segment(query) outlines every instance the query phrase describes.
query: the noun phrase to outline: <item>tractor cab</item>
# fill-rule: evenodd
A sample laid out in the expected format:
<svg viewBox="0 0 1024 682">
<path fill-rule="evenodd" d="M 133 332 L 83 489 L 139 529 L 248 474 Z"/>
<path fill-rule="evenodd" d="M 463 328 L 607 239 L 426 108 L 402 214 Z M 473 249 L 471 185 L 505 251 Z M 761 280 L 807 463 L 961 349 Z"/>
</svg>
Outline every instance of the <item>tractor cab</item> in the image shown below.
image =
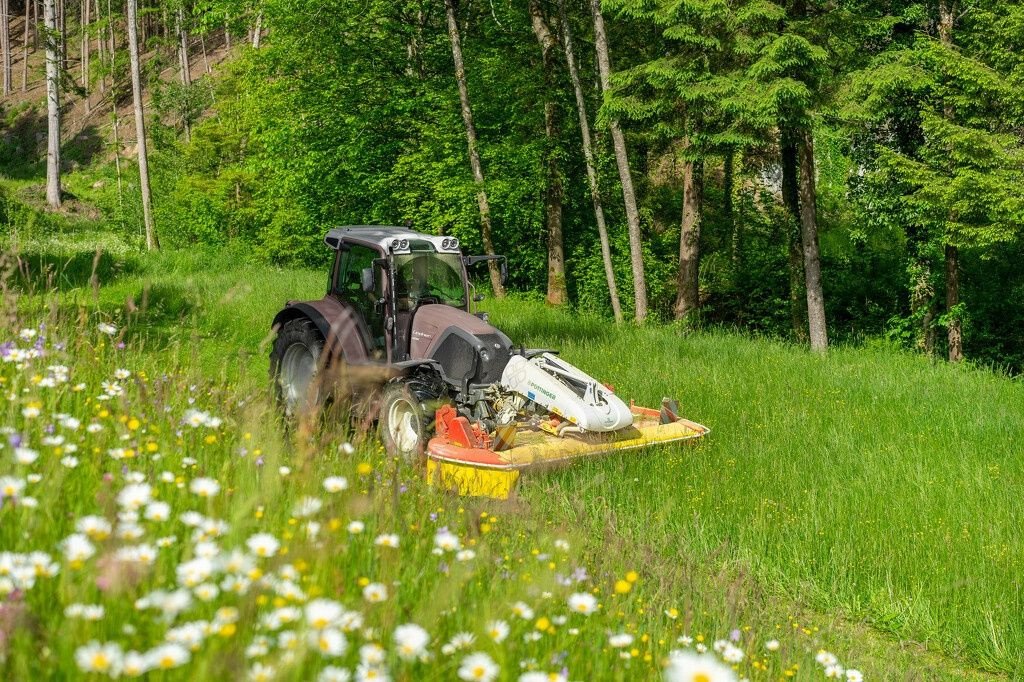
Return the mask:
<svg viewBox="0 0 1024 682">
<path fill-rule="evenodd" d="M 471 297 L 466 267 L 485 260 L 501 258 L 504 272 L 504 256 L 462 256 L 457 238 L 423 234 L 396 227 L 346 227 L 329 230 L 324 242 L 336 251 L 328 295 L 353 308 L 362 330 L 369 357 L 373 360 L 394 363 L 409 360 L 413 322 L 418 310 L 427 305 L 441 305 L 469 312 Z"/>
</svg>

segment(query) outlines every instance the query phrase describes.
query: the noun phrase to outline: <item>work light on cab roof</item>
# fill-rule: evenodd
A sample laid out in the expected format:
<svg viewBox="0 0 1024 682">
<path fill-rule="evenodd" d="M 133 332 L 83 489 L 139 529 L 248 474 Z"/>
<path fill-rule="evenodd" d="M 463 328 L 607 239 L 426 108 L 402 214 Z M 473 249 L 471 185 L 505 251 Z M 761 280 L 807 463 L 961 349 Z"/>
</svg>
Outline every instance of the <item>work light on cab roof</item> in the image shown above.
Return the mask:
<svg viewBox="0 0 1024 682">
<path fill-rule="evenodd" d="M 403 227 L 353 226 L 330 229 L 323 242 L 334 252 L 327 293 L 319 300 L 289 301 L 271 323 L 277 335 L 271 354 L 271 371 L 281 408 L 290 419 L 314 412 L 328 400 L 343 399 L 370 406 L 365 418 L 375 420 L 387 452 L 424 465 L 430 482 L 464 493 L 503 498 L 511 493 L 523 469 L 601 454 L 699 438 L 709 429 L 680 417 L 677 402 L 666 398 L 656 410 L 627 404 L 610 388 L 558 356 L 554 349 L 516 347 L 508 336 L 490 324 L 486 312 L 474 312 L 471 305 L 483 299 L 470 282 L 467 271 L 481 262 L 497 261 L 503 283 L 507 276 L 507 260 L 499 255 L 463 256 L 457 238 L 424 234 Z"/>
</svg>

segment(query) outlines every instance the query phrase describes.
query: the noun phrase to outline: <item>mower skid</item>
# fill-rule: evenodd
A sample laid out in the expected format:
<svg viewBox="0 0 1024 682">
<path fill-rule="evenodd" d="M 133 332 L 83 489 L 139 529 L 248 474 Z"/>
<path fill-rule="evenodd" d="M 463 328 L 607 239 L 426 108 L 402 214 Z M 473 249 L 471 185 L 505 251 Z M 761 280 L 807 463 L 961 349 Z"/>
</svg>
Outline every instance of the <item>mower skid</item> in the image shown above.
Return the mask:
<svg viewBox="0 0 1024 682">
<path fill-rule="evenodd" d="M 522 471 L 563 464 L 576 459 L 599 456 L 616 452 L 697 439 L 710 432 L 707 427 L 679 417 L 664 424 L 663 411 L 630 405 L 634 420 L 633 425 L 611 433 L 572 433 L 559 437 L 537 428 L 525 427 L 517 431 L 513 447 L 500 451 L 493 451 L 487 441 L 472 443 L 441 433 L 429 441 L 427 451 L 427 474 L 430 484 L 466 495 L 507 499 L 512 492 Z"/>
</svg>

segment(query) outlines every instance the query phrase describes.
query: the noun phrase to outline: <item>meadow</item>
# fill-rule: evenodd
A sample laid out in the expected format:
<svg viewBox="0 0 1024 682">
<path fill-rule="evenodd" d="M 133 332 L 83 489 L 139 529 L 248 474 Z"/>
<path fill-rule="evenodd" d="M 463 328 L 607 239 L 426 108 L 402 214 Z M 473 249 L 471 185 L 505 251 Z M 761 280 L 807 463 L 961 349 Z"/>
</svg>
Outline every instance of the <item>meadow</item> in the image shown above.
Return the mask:
<svg viewBox="0 0 1024 682">
<path fill-rule="evenodd" d="M 941 365 L 884 347 L 838 348 L 821 357 L 784 343 L 719 332 L 685 334 L 673 327 L 619 327 L 585 314 L 554 311 L 525 298 L 485 302 L 493 321 L 519 343 L 560 348 L 565 357 L 641 403 L 676 396 L 686 416 L 713 428 L 699 445 L 608 457 L 526 477 L 510 502 L 453 497 L 425 486 L 416 470 L 386 457 L 374 437 L 341 422 L 285 430 L 277 419 L 266 376 L 269 320 L 285 299 L 320 296 L 325 273 L 254 265 L 245 252 L 198 250 L 143 257 L 108 247 L 103 254 L 57 240 L 23 248 L 21 263 L 7 268 L 1 334 L 0 455 L 0 672 L 5 680 L 146 675 L 160 679 L 607 679 L 1000 679 L 1024 668 L 1019 528 L 1024 467 L 1017 456 L 1024 402 L 1019 383 L 982 369 Z"/>
</svg>

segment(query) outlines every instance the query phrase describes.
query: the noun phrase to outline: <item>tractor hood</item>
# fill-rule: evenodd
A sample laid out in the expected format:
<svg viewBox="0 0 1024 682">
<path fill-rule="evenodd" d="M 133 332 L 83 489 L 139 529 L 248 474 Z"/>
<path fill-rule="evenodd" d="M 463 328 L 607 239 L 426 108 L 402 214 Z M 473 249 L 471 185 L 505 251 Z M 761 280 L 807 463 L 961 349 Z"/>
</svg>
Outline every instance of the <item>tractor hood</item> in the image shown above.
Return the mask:
<svg viewBox="0 0 1024 682">
<path fill-rule="evenodd" d="M 414 315 L 410 337 L 410 358 L 414 360 L 433 359 L 441 365 L 448 380 L 460 384 L 491 384 L 499 381 L 511 354 L 511 341 L 504 333 L 470 313 L 447 305 L 430 304 L 419 307 Z"/>
</svg>

